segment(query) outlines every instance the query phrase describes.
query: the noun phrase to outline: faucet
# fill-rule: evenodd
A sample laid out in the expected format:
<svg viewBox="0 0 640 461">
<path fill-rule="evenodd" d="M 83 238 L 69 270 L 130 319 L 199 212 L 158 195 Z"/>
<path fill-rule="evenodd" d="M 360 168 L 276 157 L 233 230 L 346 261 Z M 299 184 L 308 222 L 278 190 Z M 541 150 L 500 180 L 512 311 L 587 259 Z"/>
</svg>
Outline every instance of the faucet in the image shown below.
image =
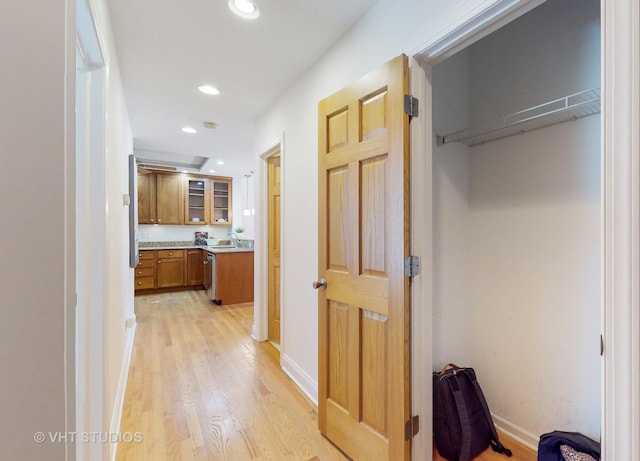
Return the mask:
<svg viewBox="0 0 640 461">
<path fill-rule="evenodd" d="M 238 235 L 234 232 L 230 232 L 226 234 L 232 238 L 232 242 L 233 242 L 232 246 L 237 247 L 239 246 L 238 237 Z"/>
</svg>

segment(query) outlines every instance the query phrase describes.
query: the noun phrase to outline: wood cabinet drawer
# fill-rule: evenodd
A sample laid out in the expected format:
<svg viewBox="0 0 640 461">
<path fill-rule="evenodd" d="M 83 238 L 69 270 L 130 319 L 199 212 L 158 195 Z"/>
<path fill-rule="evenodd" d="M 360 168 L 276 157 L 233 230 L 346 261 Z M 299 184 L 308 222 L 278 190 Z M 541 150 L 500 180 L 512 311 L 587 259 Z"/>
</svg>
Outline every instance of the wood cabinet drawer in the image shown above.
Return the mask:
<svg viewBox="0 0 640 461">
<path fill-rule="evenodd" d="M 184 258 L 185 254 L 185 250 L 157 250 L 157 258 L 160 259 L 180 258 Z"/>
<path fill-rule="evenodd" d="M 155 288 L 155 277 L 153 276 L 145 276 L 143 277 L 137 277 L 136 276 L 134 285 L 136 290 L 143 289 L 151 289 Z"/>
<path fill-rule="evenodd" d="M 147 276 L 151 276 L 151 277 L 155 276 L 155 267 L 140 267 L 140 266 L 135 269 L 135 277 L 138 278 Z"/>
<path fill-rule="evenodd" d="M 155 258 L 154 251 L 152 250 L 141 250 L 143 251 L 139 251 L 139 259 L 142 260 L 151 260 Z"/>
<path fill-rule="evenodd" d="M 155 258 L 153 259 L 140 259 L 136 267 L 136 271 L 137 270 L 141 268 L 154 268 L 155 266 Z"/>
</svg>

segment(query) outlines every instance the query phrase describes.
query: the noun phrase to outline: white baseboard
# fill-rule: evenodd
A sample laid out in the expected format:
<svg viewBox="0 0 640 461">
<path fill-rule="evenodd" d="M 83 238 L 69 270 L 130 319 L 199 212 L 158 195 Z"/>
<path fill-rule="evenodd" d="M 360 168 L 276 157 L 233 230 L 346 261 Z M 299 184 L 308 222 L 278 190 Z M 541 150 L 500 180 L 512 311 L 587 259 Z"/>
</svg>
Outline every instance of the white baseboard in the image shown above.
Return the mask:
<svg viewBox="0 0 640 461">
<path fill-rule="evenodd" d="M 292 360 L 285 354 L 282 354 L 281 359 L 281 366 L 283 370 L 294 382 L 309 399 L 317 406 L 318 404 L 318 384 L 303 370 Z"/>
<path fill-rule="evenodd" d="M 125 394 L 130 366 L 137 323 L 134 315 L 131 327 L 127 329 L 126 343 L 122 361 L 119 379 L 115 397 L 114 404 L 110 425 L 110 434 L 119 433 L 122 416 Z M 110 454 L 110 461 L 115 461 L 116 457 L 118 443 L 111 443 L 109 450 Z"/>
<path fill-rule="evenodd" d="M 539 437 L 525 430 L 501 417 L 492 413 L 492 417 L 496 426 L 499 430 L 515 440 L 537 452 L 537 448 L 539 440 Z"/>
</svg>

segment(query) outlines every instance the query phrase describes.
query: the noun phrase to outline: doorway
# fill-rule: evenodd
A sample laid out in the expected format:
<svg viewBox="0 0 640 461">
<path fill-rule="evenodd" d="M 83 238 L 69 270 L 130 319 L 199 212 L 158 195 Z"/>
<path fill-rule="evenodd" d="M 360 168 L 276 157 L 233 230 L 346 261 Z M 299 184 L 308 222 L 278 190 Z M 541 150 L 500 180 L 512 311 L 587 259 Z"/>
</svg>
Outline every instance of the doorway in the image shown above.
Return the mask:
<svg viewBox="0 0 640 461">
<path fill-rule="evenodd" d="M 601 331 L 602 293 L 602 237 L 603 204 L 600 195 L 602 177 L 599 115 L 576 114 L 574 121 L 528 131 L 519 128 L 516 136 L 475 141 L 465 138 L 496 129 L 483 123 L 512 113 L 535 120 L 550 107 L 577 100 L 600 101 L 590 90 L 600 86 L 600 2 L 557 2 L 550 0 L 498 29 L 504 22 L 490 24 L 493 33 L 478 41 L 477 32 L 448 41 L 449 50 L 423 64 L 433 102 L 428 101 L 427 129 L 434 138 L 427 148 L 433 156 L 430 175 L 433 202 L 433 263 L 432 334 L 433 369 L 439 369 L 443 361 L 460 361 L 480 369 L 479 376 L 499 427 L 534 448 L 541 433 L 558 427 L 583 432 L 595 439 L 600 439 L 601 407 L 601 359 L 597 340 Z M 529 379 L 516 372 L 508 374 L 509 383 L 501 382 L 495 367 L 516 371 L 525 362 Z M 511 402 L 505 384 L 535 398 Z M 563 377 L 555 386 L 536 375 L 547 375 L 550 370 Z M 569 339 L 562 328 L 571 323 L 579 334 Z M 546 50 L 531 48 L 554 43 Z M 505 40 L 508 29 L 517 33 Z M 527 46 L 536 58 L 527 57 Z"/>
<path fill-rule="evenodd" d="M 283 270 L 284 249 L 281 244 L 284 238 L 283 224 L 285 217 L 284 192 L 285 165 L 284 134 L 281 138 L 272 142 L 264 149 L 259 157 L 255 179 L 256 227 L 254 256 L 257 270 L 255 279 L 254 322 L 252 329 L 252 337 L 258 341 L 270 341 L 277 349 L 282 350 L 286 339 L 282 333 L 282 326 L 286 320 L 285 308 L 282 303 L 283 295 Z"/>
</svg>

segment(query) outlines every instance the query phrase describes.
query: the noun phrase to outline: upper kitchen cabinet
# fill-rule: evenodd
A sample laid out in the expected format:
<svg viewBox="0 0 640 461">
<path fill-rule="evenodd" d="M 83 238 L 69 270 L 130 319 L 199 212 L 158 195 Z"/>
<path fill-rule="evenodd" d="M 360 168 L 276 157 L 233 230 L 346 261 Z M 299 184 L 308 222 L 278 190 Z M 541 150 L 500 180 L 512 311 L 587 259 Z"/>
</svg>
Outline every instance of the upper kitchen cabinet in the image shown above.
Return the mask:
<svg viewBox="0 0 640 461">
<path fill-rule="evenodd" d="M 232 178 L 220 177 L 188 177 L 185 177 L 185 210 L 184 224 L 197 224 L 230 225 L 232 220 Z"/>
<path fill-rule="evenodd" d="M 219 177 L 177 174 L 178 173 L 151 172 L 140 168 L 138 175 L 138 224 L 182 224 L 205 225 L 232 225 L 232 177 Z"/>
<path fill-rule="evenodd" d="M 159 172 L 156 176 L 156 195 L 157 201 L 156 205 L 157 215 L 157 224 L 183 224 L 183 183 L 181 175 L 169 174 L 160 174 Z"/>
<path fill-rule="evenodd" d="M 183 181 L 181 176 L 174 174 L 156 173 L 141 171 L 138 175 L 138 222 L 141 224 L 182 224 L 184 219 Z"/>
<path fill-rule="evenodd" d="M 156 224 L 156 175 L 148 170 L 139 170 L 138 175 L 138 222 L 141 224 Z"/>
<path fill-rule="evenodd" d="M 185 213 L 184 224 L 192 224 L 201 225 L 210 223 L 212 214 L 210 209 L 211 197 L 211 182 L 209 178 L 195 177 L 185 177 Z"/>
<path fill-rule="evenodd" d="M 232 178 L 212 178 L 212 220 L 211 224 L 218 225 L 229 225 L 232 221 Z"/>
</svg>

